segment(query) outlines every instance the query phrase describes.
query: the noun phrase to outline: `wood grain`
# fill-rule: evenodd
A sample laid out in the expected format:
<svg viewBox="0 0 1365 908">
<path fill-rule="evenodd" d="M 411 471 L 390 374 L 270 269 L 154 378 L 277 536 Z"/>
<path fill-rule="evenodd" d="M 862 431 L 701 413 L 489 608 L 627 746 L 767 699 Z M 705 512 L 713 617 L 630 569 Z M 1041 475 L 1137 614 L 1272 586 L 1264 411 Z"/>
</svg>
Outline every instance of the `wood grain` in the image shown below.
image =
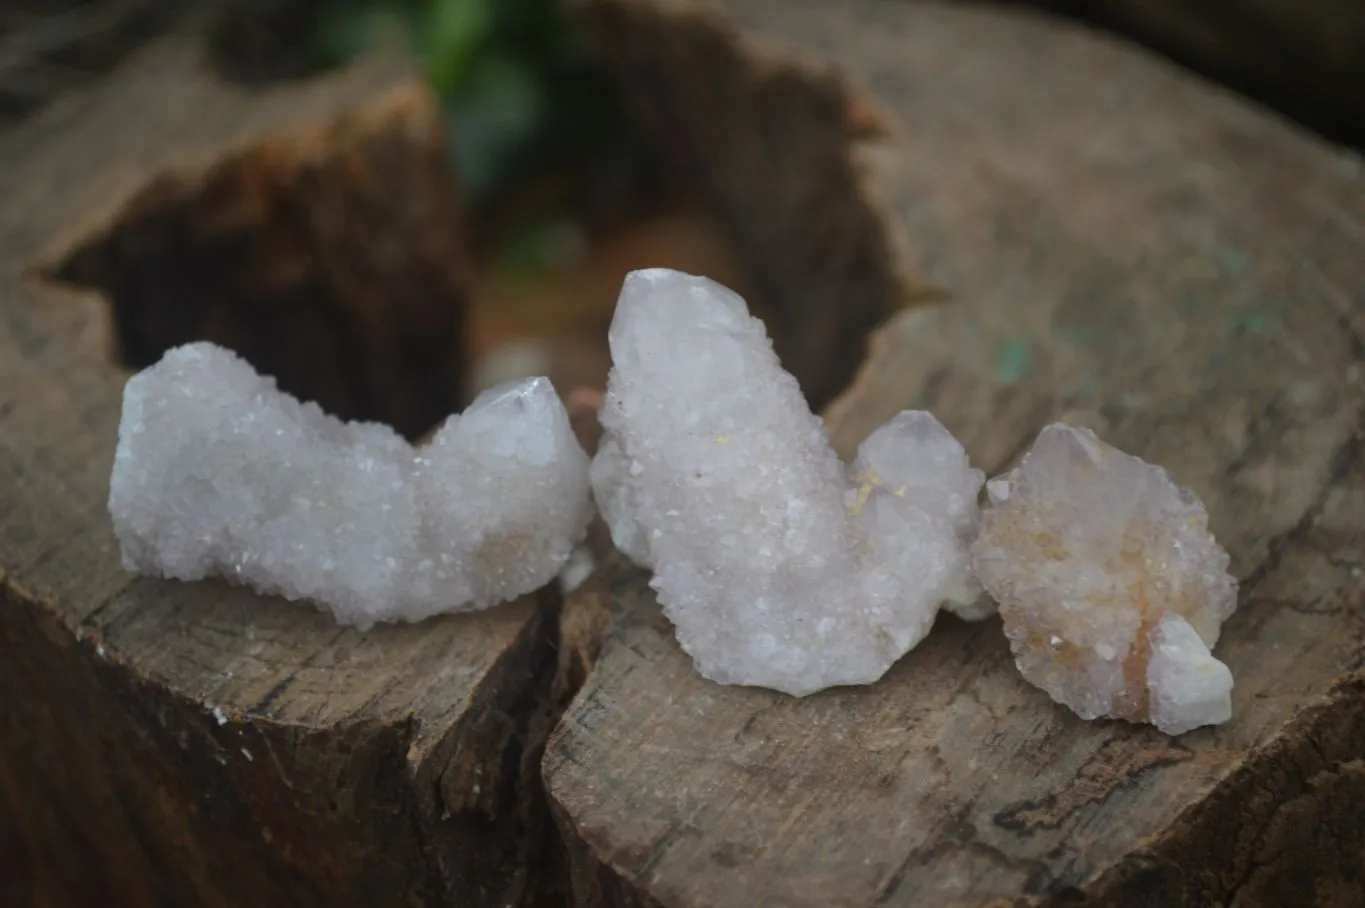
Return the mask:
<svg viewBox="0 0 1365 908">
<path fill-rule="evenodd" d="M 947 304 L 901 313 L 878 334 L 853 386 L 826 411 L 836 446 L 844 453 L 901 407 L 932 408 L 991 472 L 1010 462 L 1045 422 L 1064 417 L 1168 469 L 1202 496 L 1242 583 L 1242 604 L 1216 650 L 1236 675 L 1233 721 L 1172 740 L 1147 727 L 1080 720 L 1019 678 L 997 621 L 970 626 L 947 618 L 878 684 L 794 699 L 766 691 L 721 687 L 699 679 L 659 611 L 642 572 L 623 572 L 613 584 L 614 631 L 593 674 L 549 742 L 543 771 L 572 859 L 578 905 L 757 906 L 1057 904 L 1134 905 L 1353 905 L 1365 900 L 1365 777 L 1365 467 L 1360 442 L 1365 393 L 1365 187 L 1358 162 L 1132 48 L 1051 20 L 988 8 L 881 2 L 589 0 L 579 9 L 637 103 L 687 152 L 724 170 L 726 132 L 707 128 L 716 98 L 763 99 L 769 81 L 806 79 L 822 98 L 832 78 L 887 123 L 885 138 L 853 142 L 847 153 L 864 168 L 865 206 L 885 212 L 911 240 L 903 262 L 949 293 Z M 731 171 L 711 179 L 730 211 L 746 203 Z M 725 73 L 735 84 L 709 82 L 701 73 Z M 780 192 L 778 173 L 756 198 Z"/>
<path fill-rule="evenodd" d="M 116 224 L 148 185 L 269 149 L 272 161 L 295 151 L 306 160 L 320 132 L 335 144 L 337 118 L 388 105 L 410 78 L 405 64 L 377 61 L 339 75 L 257 92 L 228 88 L 205 72 L 195 45 L 176 39 L 151 50 L 101 86 L 67 98 L 0 144 L 0 438 L 0 848 L 0 901 L 7 905 L 241 905 L 510 904 L 534 897 L 554 862 L 535 770 L 546 719 L 564 688 L 557 666 L 573 666 L 574 639 L 560 641 L 557 597 L 547 594 L 483 613 L 361 633 L 339 629 L 318 611 L 217 583 L 179 584 L 131 577 L 122 570 L 105 506 L 125 372 L 115 361 L 109 301 L 95 293 L 54 286 L 44 276 L 72 248 Z M 428 104 L 425 124 L 400 116 L 398 142 L 379 143 L 402 160 L 403 134 L 419 149 L 435 122 Z M 365 156 L 367 146 L 340 145 L 327 154 Z"/>
</svg>

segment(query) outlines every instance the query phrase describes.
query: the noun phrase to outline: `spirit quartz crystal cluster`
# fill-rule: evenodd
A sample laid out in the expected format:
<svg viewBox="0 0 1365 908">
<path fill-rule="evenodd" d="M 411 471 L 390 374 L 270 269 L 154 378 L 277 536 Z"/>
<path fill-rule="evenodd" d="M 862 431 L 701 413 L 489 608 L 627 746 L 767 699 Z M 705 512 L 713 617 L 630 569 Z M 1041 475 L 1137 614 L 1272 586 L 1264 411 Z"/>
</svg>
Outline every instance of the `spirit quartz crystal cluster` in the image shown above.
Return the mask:
<svg viewBox="0 0 1365 908">
<path fill-rule="evenodd" d="M 762 324 L 735 293 L 707 279 L 655 268 L 626 277 L 609 335 L 613 365 L 601 418 L 605 433 L 591 471 L 595 495 L 619 549 L 654 572 L 652 584 L 684 647 L 702 675 L 717 682 L 764 686 L 801 696 L 834 685 L 871 683 L 926 635 L 941 604 L 975 613 L 981 590 L 970 577 L 968 546 L 979 522 L 977 499 L 984 475 L 971 467 L 963 448 L 930 414 L 902 412 L 867 438 L 850 468 L 840 462 L 792 376 L 781 367 Z"/>
<path fill-rule="evenodd" d="M 1174 484 L 1164 470 L 1103 443 L 1091 431 L 1057 424 L 1046 427 L 1017 468 L 988 484 L 982 530 L 973 550 L 977 575 L 996 601 L 1019 668 L 1024 677 L 1087 720 L 1104 716 L 1150 722 L 1171 735 L 1230 718 L 1232 677 L 1228 667 L 1210 655 L 1223 623 L 1236 607 L 1236 583 L 1227 572 L 1229 558 L 1208 531 L 1205 508 L 1191 492 Z"/>
<path fill-rule="evenodd" d="M 435 614 L 484 607 L 536 589 L 554 578 L 585 531 L 592 512 L 587 480 L 588 461 L 570 428 L 568 416 L 547 379 L 530 379 L 487 390 L 461 415 L 450 417 L 428 445 L 416 449 L 383 424 L 343 422 L 284 393 L 235 354 L 206 342 L 177 347 L 127 383 L 108 505 L 128 570 L 189 581 L 217 574 L 267 593 L 312 600 L 330 608 L 339 622 L 366 628 L 378 621 L 416 621 Z"/>
</svg>

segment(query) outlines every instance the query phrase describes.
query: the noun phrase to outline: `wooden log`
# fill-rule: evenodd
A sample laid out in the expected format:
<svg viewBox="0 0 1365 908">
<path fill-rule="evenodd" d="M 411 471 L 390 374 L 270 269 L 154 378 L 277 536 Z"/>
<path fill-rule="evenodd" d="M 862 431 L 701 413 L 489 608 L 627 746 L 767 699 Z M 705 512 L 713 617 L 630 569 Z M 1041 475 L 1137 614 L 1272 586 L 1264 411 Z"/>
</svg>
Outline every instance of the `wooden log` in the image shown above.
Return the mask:
<svg viewBox="0 0 1365 908">
<path fill-rule="evenodd" d="M 844 453 L 901 407 L 932 408 L 986 470 L 1000 470 L 1053 418 L 1088 425 L 1117 446 L 1162 464 L 1203 498 L 1241 584 L 1241 605 L 1216 649 L 1236 675 L 1232 722 L 1171 739 L 1146 726 L 1080 720 L 1019 677 L 997 619 L 970 626 L 948 617 L 879 683 L 800 698 L 704 682 L 678 647 L 641 571 L 621 573 L 612 587 L 614 627 L 595 670 L 552 737 L 543 763 L 548 793 L 570 850 L 578 906 L 1205 905 L 1356 905 L 1365 902 L 1365 466 L 1361 444 L 1365 389 L 1365 187 L 1359 162 L 1126 45 L 1043 18 L 985 7 L 889 2 L 587 0 L 579 10 L 625 86 L 680 153 L 694 160 L 726 212 L 781 195 L 788 171 L 749 169 L 753 148 L 732 145 L 746 121 L 767 132 L 766 147 L 801 159 L 810 138 L 799 95 L 827 99 L 836 80 L 853 102 L 885 113 L 887 136 L 845 150 L 866 167 L 862 200 L 914 239 L 908 264 L 951 295 L 946 305 L 904 311 L 879 332 L 854 385 L 826 411 L 836 446 Z M 764 107 L 783 84 L 790 120 Z"/>
<path fill-rule="evenodd" d="M 157 47 L 103 84 L 63 102 L 0 143 L 0 490 L 0 902 L 6 905 L 509 905 L 537 897 L 554 835 L 540 800 L 536 768 L 546 720 L 570 670 L 582 677 L 575 637 L 560 639 L 557 597 L 548 593 L 479 614 L 356 633 L 311 608 L 213 582 L 186 584 L 134 578 L 123 571 L 105 507 L 124 376 L 115 340 L 153 357 L 164 345 L 206 335 L 241 345 L 248 356 L 334 408 L 390 418 L 415 428 L 454 400 L 454 382 L 436 388 L 458 367 L 458 342 L 462 229 L 440 155 L 441 120 L 403 65 L 378 62 L 332 77 L 256 93 L 229 88 L 203 70 L 196 46 L 178 39 Z M 91 282 L 113 296 L 56 285 L 59 278 Z"/>
</svg>

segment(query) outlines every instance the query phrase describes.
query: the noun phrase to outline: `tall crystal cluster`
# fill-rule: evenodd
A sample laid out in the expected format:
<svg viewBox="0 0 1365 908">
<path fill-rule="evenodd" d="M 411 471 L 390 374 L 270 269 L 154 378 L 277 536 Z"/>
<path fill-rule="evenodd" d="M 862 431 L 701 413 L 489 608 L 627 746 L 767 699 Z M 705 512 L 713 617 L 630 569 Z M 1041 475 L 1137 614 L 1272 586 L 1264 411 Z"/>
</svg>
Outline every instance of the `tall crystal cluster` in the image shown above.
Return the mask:
<svg viewBox="0 0 1365 908">
<path fill-rule="evenodd" d="M 1044 429 L 1017 468 L 987 484 L 988 502 L 972 557 L 978 577 L 996 601 L 1020 671 L 1026 678 L 1084 718 L 1111 717 L 1150 722 L 1171 735 L 1227 720 L 1231 713 L 1232 673 L 1210 653 L 1237 601 L 1236 581 L 1227 573 L 1229 557 L 1209 533 L 1205 508 L 1191 492 L 1176 485 L 1164 470 L 1107 445 L 1089 431 L 1056 423 Z"/>
<path fill-rule="evenodd" d="M 548 379 L 530 379 L 487 390 L 462 414 L 450 417 L 428 445 L 416 450 L 385 425 L 341 422 L 291 397 L 233 353 L 205 342 L 173 349 L 127 383 L 108 505 L 128 570 L 189 581 L 217 574 L 267 593 L 313 600 L 330 608 L 339 622 L 365 628 L 378 621 L 416 621 L 435 614 L 481 608 L 529 592 L 553 580 L 584 533 L 592 511 L 587 479 L 588 460 Z"/>
<path fill-rule="evenodd" d="M 605 434 L 591 471 L 594 493 L 619 549 L 654 571 L 652 586 L 701 674 L 717 682 L 764 686 L 800 696 L 831 686 L 872 682 L 924 637 L 944 602 L 979 618 L 980 589 L 970 577 L 968 545 L 977 528 L 981 472 L 972 468 L 960 444 L 927 412 L 902 412 L 866 440 L 849 468 L 840 462 L 792 376 L 782 369 L 761 322 L 750 315 L 740 296 L 709 280 L 661 268 L 627 276 L 609 334 L 613 365 L 601 418 Z"/>
</svg>

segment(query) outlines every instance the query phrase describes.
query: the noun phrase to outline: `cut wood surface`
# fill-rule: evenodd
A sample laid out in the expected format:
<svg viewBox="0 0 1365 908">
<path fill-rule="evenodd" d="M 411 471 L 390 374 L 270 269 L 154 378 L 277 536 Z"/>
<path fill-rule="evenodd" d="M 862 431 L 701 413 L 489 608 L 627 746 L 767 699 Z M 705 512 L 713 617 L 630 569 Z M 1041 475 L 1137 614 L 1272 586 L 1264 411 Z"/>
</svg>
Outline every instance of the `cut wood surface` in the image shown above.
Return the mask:
<svg viewBox="0 0 1365 908">
<path fill-rule="evenodd" d="M 1365 461 L 1360 440 L 1365 391 L 1365 184 L 1359 162 L 1125 44 L 1042 18 L 987 8 L 896 2 L 586 0 L 578 10 L 639 107 L 712 190 L 722 213 L 782 194 L 784 171 L 754 172 L 750 147 L 728 148 L 740 116 L 766 126 L 768 148 L 803 156 L 803 130 L 764 110 L 778 86 L 798 114 L 803 85 L 814 105 L 839 80 L 856 108 L 880 111 L 883 139 L 844 137 L 862 170 L 863 201 L 908 242 L 902 263 L 948 295 L 943 305 L 903 312 L 878 333 L 854 384 L 826 412 L 836 446 L 846 455 L 882 420 L 904 407 L 932 408 L 987 471 L 1000 471 L 1054 418 L 1089 426 L 1113 444 L 1161 464 L 1203 498 L 1241 584 L 1241 604 L 1215 650 L 1236 676 L 1232 722 L 1171 739 L 1146 726 L 1081 720 L 1020 679 L 997 619 L 970 626 L 947 617 L 878 684 L 802 698 L 707 683 L 692 670 L 640 571 L 622 571 L 612 583 L 613 630 L 595 670 L 551 738 L 544 763 L 547 790 L 569 848 L 579 906 L 819 906 L 1036 904 L 1293 906 L 1365 904 Z M 751 220 L 731 217 L 729 226 L 743 240 Z"/>
<path fill-rule="evenodd" d="M 105 506 L 126 371 L 117 364 L 109 299 L 51 282 L 70 252 L 131 236 L 122 252 L 155 285 L 159 268 L 185 297 L 165 305 L 196 306 L 195 287 L 221 301 L 222 281 L 236 280 L 230 259 L 201 274 L 182 274 L 196 216 L 210 222 L 203 235 L 250 240 L 251 180 L 234 178 L 201 205 L 182 197 L 220 165 L 287 175 L 293 159 L 303 175 L 263 181 L 270 193 L 297 182 L 304 190 L 278 197 L 286 224 L 269 234 L 269 253 L 288 240 L 323 245 L 265 262 L 251 257 L 262 249 L 238 242 L 240 272 L 262 273 L 262 287 L 242 289 L 245 300 L 286 310 L 303 298 L 267 291 L 315 279 L 290 268 L 316 266 L 342 278 L 336 296 L 315 292 L 301 316 L 263 306 L 267 329 L 244 340 L 329 345 L 313 332 L 350 319 L 364 363 L 331 362 L 346 377 L 403 383 L 402 339 L 383 334 L 388 317 L 362 311 L 365 299 L 412 305 L 402 272 L 379 261 L 406 237 L 390 217 L 423 221 L 422 207 L 444 204 L 425 161 L 442 124 L 402 65 L 374 63 L 340 75 L 258 93 L 229 89 L 206 74 L 193 45 L 175 40 L 151 50 L 106 83 L 61 102 L 0 143 L 0 585 L 0 904 L 11 905 L 506 905 L 534 895 L 550 829 L 537 799 L 535 742 L 574 647 L 559 637 L 554 596 L 532 597 L 488 612 L 357 634 L 313 609 L 215 582 L 184 584 L 136 578 L 123 571 Z M 137 246 L 142 233 L 118 231 L 145 210 L 148 187 L 170 184 L 186 214 L 160 247 Z M 328 207 L 371 233 L 378 250 L 344 246 L 316 220 Z M 387 205 L 364 183 L 381 179 L 402 204 Z M 418 237 L 448 250 L 460 237 Z M 348 348 L 327 346 L 322 355 L 345 356 Z M 387 413 L 411 413 L 389 399 Z M 364 142 L 377 129 L 389 139 Z"/>
</svg>

